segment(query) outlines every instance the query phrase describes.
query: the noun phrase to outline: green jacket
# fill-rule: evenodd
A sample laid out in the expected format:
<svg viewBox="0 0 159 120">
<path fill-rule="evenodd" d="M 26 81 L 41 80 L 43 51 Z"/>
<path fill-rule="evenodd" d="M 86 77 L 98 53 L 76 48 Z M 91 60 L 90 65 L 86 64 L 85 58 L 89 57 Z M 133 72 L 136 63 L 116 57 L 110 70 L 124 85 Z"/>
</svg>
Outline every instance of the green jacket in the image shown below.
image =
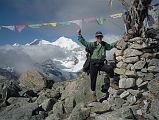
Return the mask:
<svg viewBox="0 0 159 120">
<path fill-rule="evenodd" d="M 95 42 L 87 42 L 82 36 L 78 36 L 78 39 L 81 43 L 83 45 L 88 49 L 90 50 L 88 51 L 92 51 L 91 59 L 105 60 L 106 58 L 106 50 L 110 50 L 116 46 L 117 42 L 115 42 L 111 44 L 109 44 L 105 42 L 105 44 L 104 45 L 98 44 Z"/>
</svg>

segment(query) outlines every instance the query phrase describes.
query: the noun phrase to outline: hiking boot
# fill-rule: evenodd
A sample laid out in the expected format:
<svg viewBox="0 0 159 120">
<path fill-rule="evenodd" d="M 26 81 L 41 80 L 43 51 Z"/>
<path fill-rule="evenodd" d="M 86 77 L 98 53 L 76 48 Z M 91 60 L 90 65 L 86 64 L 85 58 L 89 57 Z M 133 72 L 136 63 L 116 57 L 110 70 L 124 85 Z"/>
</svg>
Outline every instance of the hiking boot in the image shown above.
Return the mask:
<svg viewBox="0 0 159 120">
<path fill-rule="evenodd" d="M 97 102 L 97 98 L 96 93 L 95 91 L 92 91 L 92 96 L 91 101 L 93 102 Z"/>
<path fill-rule="evenodd" d="M 117 90 L 118 88 L 119 90 L 119 86 L 118 86 L 116 81 L 114 80 L 110 80 L 110 87 L 111 87 Z"/>
</svg>

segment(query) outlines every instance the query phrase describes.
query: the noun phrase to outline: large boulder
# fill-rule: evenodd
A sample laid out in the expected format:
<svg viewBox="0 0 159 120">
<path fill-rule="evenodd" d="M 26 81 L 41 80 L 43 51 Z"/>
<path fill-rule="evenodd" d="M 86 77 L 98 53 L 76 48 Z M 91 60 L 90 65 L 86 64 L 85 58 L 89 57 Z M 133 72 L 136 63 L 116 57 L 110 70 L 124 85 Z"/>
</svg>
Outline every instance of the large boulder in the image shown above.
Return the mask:
<svg viewBox="0 0 159 120">
<path fill-rule="evenodd" d="M 61 99 L 65 99 L 69 97 L 74 97 L 76 103 L 83 102 L 89 102 L 91 99 L 91 95 L 90 86 L 91 84 L 90 77 L 86 75 L 83 76 L 77 79 L 72 81 L 68 81 L 66 84 L 65 90 L 62 93 Z M 101 72 L 101 75 L 98 75 L 96 86 L 97 99 L 99 100 L 100 99 L 104 97 L 105 97 L 106 94 L 104 90 L 103 89 L 107 81 L 106 77 Z"/>
<path fill-rule="evenodd" d="M 37 90 L 42 90 L 44 88 L 51 88 L 54 82 L 53 80 L 48 80 L 48 78 L 43 74 L 35 70 L 29 70 L 29 71 L 22 73 L 19 79 L 21 85 L 30 88 L 28 89 Z"/>
<path fill-rule="evenodd" d="M 39 106 L 35 103 L 30 103 L 22 104 L 20 101 L 19 103 L 13 104 L 9 106 L 4 110 L 1 112 L 0 113 L 0 117 L 1 115 L 0 119 L 3 120 L 31 120 L 31 119 L 34 114 L 34 113 L 38 107 Z"/>
<path fill-rule="evenodd" d="M 90 112 L 90 108 L 86 108 L 84 104 L 80 104 L 76 105 L 76 106 L 73 110 L 68 119 L 69 120 L 86 120 L 89 116 Z"/>
<path fill-rule="evenodd" d="M 21 90 L 21 89 L 18 82 L 14 80 L 8 80 L 6 77 L 0 76 L 0 98 L 4 99 L 2 100 L 5 101 L 10 97 L 16 97 L 20 96 L 19 93 Z"/>
</svg>

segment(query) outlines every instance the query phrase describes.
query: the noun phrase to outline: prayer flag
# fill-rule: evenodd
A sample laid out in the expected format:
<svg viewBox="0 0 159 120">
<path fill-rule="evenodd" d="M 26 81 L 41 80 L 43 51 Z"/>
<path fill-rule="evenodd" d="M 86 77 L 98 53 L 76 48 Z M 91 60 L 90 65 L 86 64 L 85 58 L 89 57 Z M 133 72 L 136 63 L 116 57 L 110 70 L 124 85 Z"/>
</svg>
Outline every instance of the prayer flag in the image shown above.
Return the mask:
<svg viewBox="0 0 159 120">
<path fill-rule="evenodd" d="M 74 20 L 69 22 L 73 23 L 77 24 L 81 29 L 82 27 L 82 20 Z"/>
<path fill-rule="evenodd" d="M 25 26 L 27 25 L 16 25 L 16 29 L 19 33 L 20 32 L 27 27 Z"/>
<path fill-rule="evenodd" d="M 53 23 L 49 23 L 47 24 L 53 27 L 56 27 L 57 25 L 58 24 L 54 22 Z"/>
<path fill-rule="evenodd" d="M 10 30 L 15 31 L 15 26 L 3 26 L 1 27 L 6 28 Z"/>
<path fill-rule="evenodd" d="M 43 25 L 41 24 L 30 24 L 32 25 L 28 25 L 28 27 L 33 28 L 39 28 Z"/>
<path fill-rule="evenodd" d="M 101 17 L 96 19 L 97 21 L 97 23 L 101 25 L 105 23 L 106 19 L 104 17 Z"/>
<path fill-rule="evenodd" d="M 117 13 L 109 16 L 112 18 L 118 18 L 122 17 L 123 14 L 121 13 Z"/>
<path fill-rule="evenodd" d="M 59 22 L 60 25 L 70 25 L 72 23 L 69 21 L 65 22 Z"/>
<path fill-rule="evenodd" d="M 82 20 L 86 23 L 95 22 L 96 20 L 96 18 L 91 17 L 89 18 L 85 18 Z"/>
</svg>

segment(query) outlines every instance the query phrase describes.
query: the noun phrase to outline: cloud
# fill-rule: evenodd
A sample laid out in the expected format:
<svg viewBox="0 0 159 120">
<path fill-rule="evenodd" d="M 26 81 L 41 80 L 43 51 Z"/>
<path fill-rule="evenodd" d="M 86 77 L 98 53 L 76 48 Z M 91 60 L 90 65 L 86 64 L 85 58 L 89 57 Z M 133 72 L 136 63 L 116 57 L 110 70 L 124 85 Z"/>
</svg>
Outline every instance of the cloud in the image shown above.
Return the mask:
<svg viewBox="0 0 159 120">
<path fill-rule="evenodd" d="M 0 49 L 0 67 L 3 68 L 10 67 L 14 67 L 17 73 L 21 73 L 29 69 L 31 69 L 35 68 L 35 63 L 39 63 L 43 62 L 48 59 L 51 58 L 56 58 L 61 59 L 65 58 L 71 54 L 67 52 L 60 48 L 59 47 L 46 45 L 42 46 L 25 46 L 15 47 L 8 45 L 4 46 L 1 46 Z"/>
</svg>

